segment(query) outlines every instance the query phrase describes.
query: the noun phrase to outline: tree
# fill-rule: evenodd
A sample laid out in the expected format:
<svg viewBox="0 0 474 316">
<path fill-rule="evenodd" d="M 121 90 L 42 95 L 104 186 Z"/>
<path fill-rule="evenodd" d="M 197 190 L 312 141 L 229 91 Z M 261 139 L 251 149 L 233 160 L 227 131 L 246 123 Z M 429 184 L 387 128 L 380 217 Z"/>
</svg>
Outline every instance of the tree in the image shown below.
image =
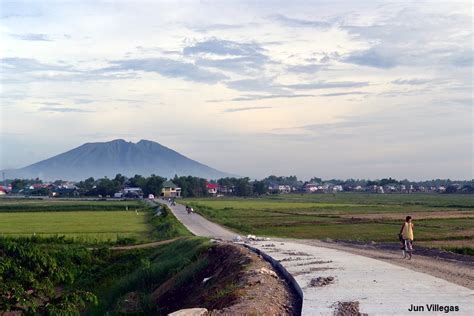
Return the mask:
<svg viewBox="0 0 474 316">
<path fill-rule="evenodd" d="M 146 183 L 146 178 L 140 175 L 135 175 L 135 176 L 129 179 L 128 180 L 127 182 L 129 186 L 133 187 L 137 187 L 141 188 L 145 187 Z"/>
<path fill-rule="evenodd" d="M 20 242 L 5 240 L 0 240 L 0 255 L 2 259 L 0 267 L 0 311 L 4 312 L 13 311 L 21 311 L 25 314 L 32 315 L 80 315 L 80 311 L 88 302 L 97 303 L 97 297 L 91 292 L 80 290 L 69 290 L 63 286 L 60 294 L 56 290 L 59 285 L 73 284 L 77 268 L 74 262 L 79 257 L 79 253 L 88 256 L 87 250 L 71 249 L 64 248 L 57 252 L 47 251 L 34 244 L 24 241 Z"/>
<path fill-rule="evenodd" d="M 378 181 L 367 180 L 369 181 L 367 181 L 367 186 L 369 186 L 378 185 Z"/>
<path fill-rule="evenodd" d="M 120 174 L 120 173 L 115 176 L 114 181 L 118 183 L 120 186 L 124 186 L 127 180 L 127 177 L 123 176 L 123 175 Z"/>
<path fill-rule="evenodd" d="M 396 179 L 392 179 L 390 176 L 390 178 L 387 179 L 387 178 L 382 179 L 379 181 L 379 185 L 382 186 L 388 185 L 391 184 L 398 184 L 398 181 Z"/>
<path fill-rule="evenodd" d="M 234 187 L 237 179 L 235 178 L 231 178 L 228 177 L 219 179 L 218 180 L 217 182 L 220 186 L 230 188 Z"/>
<path fill-rule="evenodd" d="M 113 194 L 119 191 L 121 187 L 120 183 L 117 182 L 113 180 L 111 180 L 107 178 L 105 178 L 97 180 L 94 195 L 111 196 L 115 195 Z"/>
<path fill-rule="evenodd" d="M 456 187 L 452 185 L 448 186 L 447 185 L 445 192 L 447 194 L 452 194 L 457 192 L 457 187 Z"/>
<path fill-rule="evenodd" d="M 460 191 L 461 193 L 470 194 L 474 194 L 474 185 L 471 185 L 468 184 L 464 185 Z"/>
<path fill-rule="evenodd" d="M 179 187 L 181 188 L 182 196 L 185 197 L 200 197 L 207 196 L 208 193 L 207 188 L 207 181 L 206 179 L 190 176 L 185 177 L 183 176 L 179 177 L 175 176 L 172 181 Z"/>
<path fill-rule="evenodd" d="M 267 193 L 268 188 L 264 181 L 254 181 L 253 184 L 253 191 L 255 194 L 262 195 Z"/>
<path fill-rule="evenodd" d="M 268 186 L 281 185 L 287 185 L 291 187 L 294 187 L 299 188 L 303 186 L 303 182 L 298 180 L 296 176 L 287 176 L 289 177 L 281 176 L 276 176 L 272 175 L 262 180 L 266 185 L 268 188 Z"/>
<path fill-rule="evenodd" d="M 85 180 L 78 183 L 77 186 L 81 195 L 89 195 L 88 193 L 93 189 L 95 182 L 94 178 L 92 177 L 90 177 Z"/>
<path fill-rule="evenodd" d="M 163 183 L 166 179 L 162 177 L 152 174 L 150 177 L 146 178 L 145 182 L 144 187 L 141 187 L 144 194 L 147 195 L 152 194 L 156 196 L 158 196 L 161 192 Z"/>
<path fill-rule="evenodd" d="M 237 179 L 237 182 L 235 187 L 236 189 L 236 194 L 239 196 L 250 196 L 252 193 L 252 187 L 249 182 L 250 179 L 247 177 L 243 178 L 241 178 Z"/>
<path fill-rule="evenodd" d="M 26 185 L 27 187 L 28 182 L 27 180 L 21 179 L 16 179 L 11 183 L 12 189 L 12 190 L 17 191 L 23 189 Z"/>
<path fill-rule="evenodd" d="M 35 189 L 29 192 L 28 194 L 34 196 L 46 196 L 50 195 L 51 192 L 50 189 L 46 188 L 37 188 L 39 189 Z"/>
</svg>

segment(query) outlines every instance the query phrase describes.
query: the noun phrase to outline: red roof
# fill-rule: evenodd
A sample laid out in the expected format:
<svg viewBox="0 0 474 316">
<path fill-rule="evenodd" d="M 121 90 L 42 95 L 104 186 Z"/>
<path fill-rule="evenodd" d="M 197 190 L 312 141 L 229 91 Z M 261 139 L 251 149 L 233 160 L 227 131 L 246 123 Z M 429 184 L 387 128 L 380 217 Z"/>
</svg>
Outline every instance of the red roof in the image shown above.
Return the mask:
<svg viewBox="0 0 474 316">
<path fill-rule="evenodd" d="M 212 183 L 207 183 L 207 189 L 216 189 L 218 188 L 218 184 Z"/>
</svg>

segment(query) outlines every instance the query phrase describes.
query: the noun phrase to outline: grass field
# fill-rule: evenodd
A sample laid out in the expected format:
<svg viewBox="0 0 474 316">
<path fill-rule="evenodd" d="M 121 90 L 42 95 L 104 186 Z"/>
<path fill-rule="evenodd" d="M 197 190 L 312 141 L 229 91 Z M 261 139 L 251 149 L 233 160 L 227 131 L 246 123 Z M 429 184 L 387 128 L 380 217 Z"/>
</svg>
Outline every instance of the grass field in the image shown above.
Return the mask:
<svg viewBox="0 0 474 316">
<path fill-rule="evenodd" d="M 148 213 L 141 212 L 137 215 L 134 211 L 100 211 L 92 212 L 88 211 L 58 212 L 42 212 L 0 213 L 0 235 L 7 236 L 29 236 L 34 235 L 45 236 L 58 235 L 85 241 L 115 241 L 120 238 L 146 239 L 146 233 L 151 229 L 147 223 Z"/>
<path fill-rule="evenodd" d="M 283 237 L 349 240 L 389 242 L 396 242 L 398 233 L 406 215 L 410 215 L 414 218 L 415 230 L 415 241 L 422 245 L 447 248 L 466 247 L 474 248 L 474 196 L 462 195 L 418 194 L 377 194 L 339 193 L 334 195 L 328 194 L 301 195 L 297 194 L 269 196 L 264 198 L 242 199 L 187 199 L 182 202 L 192 205 L 198 212 L 214 221 L 245 234 L 252 234 Z"/>
<path fill-rule="evenodd" d="M 69 200 L 48 200 L 0 199 L 0 236 L 9 237 L 26 237 L 34 235 L 39 237 L 60 236 L 83 243 L 120 242 L 142 242 L 189 235 L 186 229 L 171 215 L 165 218 L 153 216 L 152 211 L 143 204 L 137 201 L 91 201 Z"/>
<path fill-rule="evenodd" d="M 23 211 L 30 212 L 41 212 L 45 211 L 49 212 L 58 211 L 62 212 L 67 211 L 109 211 L 126 210 L 126 209 L 133 210 L 144 206 L 137 201 L 98 201 L 76 200 L 68 200 L 48 199 L 44 200 L 40 199 L 26 199 L 0 198 L 0 212 L 19 212 Z"/>
</svg>

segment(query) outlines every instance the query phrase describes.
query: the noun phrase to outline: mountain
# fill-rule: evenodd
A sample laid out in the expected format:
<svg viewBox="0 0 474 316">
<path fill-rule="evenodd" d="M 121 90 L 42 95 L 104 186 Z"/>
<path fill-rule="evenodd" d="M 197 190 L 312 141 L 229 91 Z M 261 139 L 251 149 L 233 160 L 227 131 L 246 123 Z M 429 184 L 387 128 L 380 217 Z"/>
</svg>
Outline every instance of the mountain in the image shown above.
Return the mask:
<svg viewBox="0 0 474 316">
<path fill-rule="evenodd" d="M 105 176 L 113 177 L 118 173 L 129 177 L 138 174 L 145 176 L 153 174 L 169 178 L 175 175 L 184 176 L 192 175 L 208 179 L 215 179 L 232 175 L 217 170 L 186 157 L 171 149 L 152 141 L 144 140 L 134 143 L 120 139 L 107 142 L 87 143 L 64 153 L 19 169 L 3 170 L 6 178 L 34 178 L 38 177 L 43 180 L 82 180 L 89 177 L 100 178 Z"/>
</svg>

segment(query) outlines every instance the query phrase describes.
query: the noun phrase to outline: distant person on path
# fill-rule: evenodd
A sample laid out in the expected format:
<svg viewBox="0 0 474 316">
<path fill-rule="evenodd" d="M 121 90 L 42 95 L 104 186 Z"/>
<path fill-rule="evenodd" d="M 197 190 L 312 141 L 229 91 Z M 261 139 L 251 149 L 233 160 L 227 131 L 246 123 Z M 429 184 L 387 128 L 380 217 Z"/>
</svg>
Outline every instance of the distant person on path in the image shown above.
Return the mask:
<svg viewBox="0 0 474 316">
<path fill-rule="evenodd" d="M 413 225 L 411 216 L 407 216 L 405 223 L 402 225 L 399 236 L 400 235 L 403 241 L 403 249 L 402 251 L 405 259 L 408 254 L 408 259 L 412 258 L 413 245 L 414 235 L 414 225 Z"/>
</svg>

